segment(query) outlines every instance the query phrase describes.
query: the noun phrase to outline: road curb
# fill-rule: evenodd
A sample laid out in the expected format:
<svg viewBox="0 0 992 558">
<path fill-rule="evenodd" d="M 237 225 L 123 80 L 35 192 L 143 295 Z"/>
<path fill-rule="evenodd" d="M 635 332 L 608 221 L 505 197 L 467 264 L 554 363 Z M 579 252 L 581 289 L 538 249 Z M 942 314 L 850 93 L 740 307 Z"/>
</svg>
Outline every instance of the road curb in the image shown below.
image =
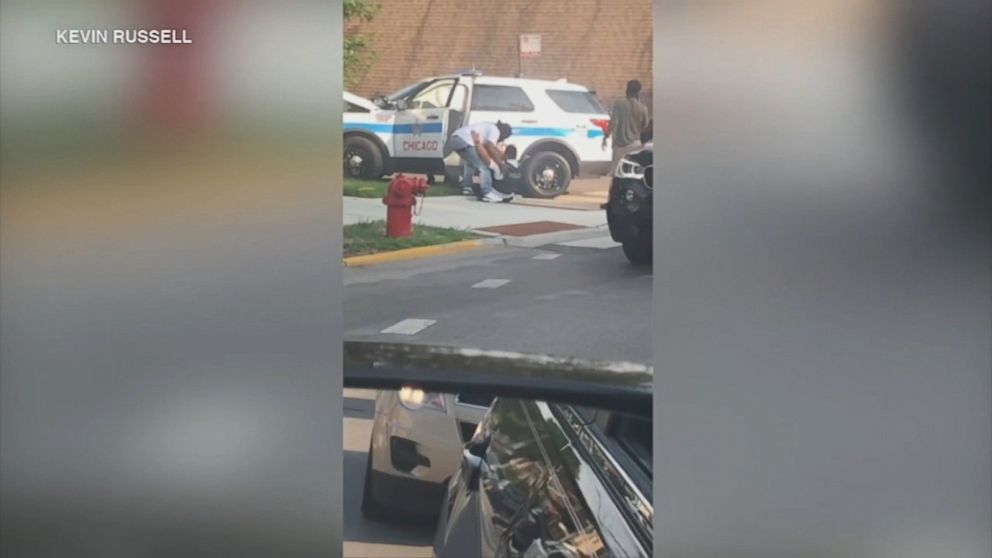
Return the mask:
<svg viewBox="0 0 992 558">
<path fill-rule="evenodd" d="M 494 244 L 493 239 L 475 239 L 449 243 L 418 247 L 345 258 L 343 262 L 345 267 L 357 267 L 417 259 L 465 251 Z"/>
<path fill-rule="evenodd" d="M 345 267 L 358 267 L 418 259 L 462 252 L 487 246 L 505 246 L 521 248 L 535 248 L 552 244 L 597 237 L 609 230 L 606 224 L 574 230 L 560 231 L 522 237 L 513 237 L 482 231 L 471 231 L 486 237 L 477 239 L 377 253 L 367 255 L 344 258 L 343 262 Z"/>
</svg>

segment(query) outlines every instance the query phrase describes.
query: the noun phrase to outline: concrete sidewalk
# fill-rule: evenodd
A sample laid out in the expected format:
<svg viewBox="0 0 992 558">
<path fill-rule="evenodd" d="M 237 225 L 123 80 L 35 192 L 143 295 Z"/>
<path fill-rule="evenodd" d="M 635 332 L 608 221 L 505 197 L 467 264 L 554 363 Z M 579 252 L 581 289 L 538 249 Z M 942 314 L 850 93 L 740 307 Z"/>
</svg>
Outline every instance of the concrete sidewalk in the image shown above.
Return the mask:
<svg viewBox="0 0 992 558">
<path fill-rule="evenodd" d="M 607 177 L 589 178 L 574 179 L 569 188 L 568 193 L 549 200 L 519 197 L 514 203 L 531 206 L 577 210 L 585 211 L 602 212 L 601 205 L 607 201 L 611 178 Z"/>
<path fill-rule="evenodd" d="M 587 227 L 600 227 L 606 224 L 605 212 L 601 210 L 595 211 L 578 211 L 571 209 L 525 205 L 521 204 L 516 201 L 504 204 L 491 204 L 480 202 L 471 197 L 448 196 L 426 198 L 421 215 L 414 217 L 415 224 L 471 230 L 490 227 L 547 221 Z M 386 206 L 378 199 L 357 198 L 345 196 L 344 201 L 344 225 L 363 221 L 384 220 L 386 215 Z"/>
</svg>

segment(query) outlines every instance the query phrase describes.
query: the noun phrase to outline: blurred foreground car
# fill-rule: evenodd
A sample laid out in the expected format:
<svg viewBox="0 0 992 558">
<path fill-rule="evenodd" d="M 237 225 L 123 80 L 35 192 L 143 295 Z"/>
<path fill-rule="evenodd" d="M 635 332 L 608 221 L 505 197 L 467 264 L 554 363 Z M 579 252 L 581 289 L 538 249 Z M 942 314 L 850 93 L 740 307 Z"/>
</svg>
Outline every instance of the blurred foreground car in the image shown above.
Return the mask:
<svg viewBox="0 0 992 558">
<path fill-rule="evenodd" d="M 622 244 L 624 253 L 629 261 L 636 265 L 647 265 L 652 262 L 653 248 L 653 147 L 650 134 L 646 133 L 643 137 L 646 141 L 642 149 L 625 156 L 614 171 L 610 189 L 608 202 L 602 206 L 606 210 L 609 229 L 613 240 Z"/>
<path fill-rule="evenodd" d="M 459 474 L 450 482 L 435 537 L 434 552 L 437 558 L 472 556 L 509 556 L 579 558 L 614 556 L 635 557 L 652 555 L 652 431 L 650 417 L 637 417 L 579 407 L 515 399 L 499 399 L 464 450 Z"/>
<path fill-rule="evenodd" d="M 457 469 L 464 443 L 471 439 L 477 426 L 494 398 L 490 396 L 441 394 L 407 387 L 397 391 L 380 391 L 375 403 L 375 413 L 363 491 L 362 514 L 370 519 L 393 519 L 399 517 L 435 518 L 439 512 L 446 483 Z"/>
<path fill-rule="evenodd" d="M 400 344 L 345 342 L 345 387 L 402 390 L 395 397 L 422 405 L 430 399 L 435 406 L 455 404 L 451 396 L 433 396 L 429 393 L 485 394 L 497 397 L 463 448 L 447 482 L 434 541 L 434 553 L 439 558 L 474 556 L 566 557 L 651 556 L 653 547 L 652 459 L 651 426 L 653 369 L 636 363 L 604 363 L 510 352 Z M 396 499 L 412 499 L 419 496 L 401 492 Z"/>
</svg>

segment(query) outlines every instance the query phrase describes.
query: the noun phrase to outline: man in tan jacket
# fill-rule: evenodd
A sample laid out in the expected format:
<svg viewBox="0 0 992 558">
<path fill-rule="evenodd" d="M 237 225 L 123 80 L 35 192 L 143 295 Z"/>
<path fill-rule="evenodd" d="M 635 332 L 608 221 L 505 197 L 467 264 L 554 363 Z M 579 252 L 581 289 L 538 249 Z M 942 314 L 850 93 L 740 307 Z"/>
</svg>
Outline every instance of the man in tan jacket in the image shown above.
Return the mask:
<svg viewBox="0 0 992 558">
<path fill-rule="evenodd" d="M 626 154 L 639 149 L 642 145 L 640 137 L 650 124 L 648 109 L 638 100 L 642 87 L 640 81 L 632 80 L 627 83 L 626 98 L 615 102 L 610 113 L 610 125 L 603 141 L 603 149 L 606 149 L 608 138 L 613 137 L 613 144 L 611 173 L 615 170 L 621 158 Z"/>
</svg>

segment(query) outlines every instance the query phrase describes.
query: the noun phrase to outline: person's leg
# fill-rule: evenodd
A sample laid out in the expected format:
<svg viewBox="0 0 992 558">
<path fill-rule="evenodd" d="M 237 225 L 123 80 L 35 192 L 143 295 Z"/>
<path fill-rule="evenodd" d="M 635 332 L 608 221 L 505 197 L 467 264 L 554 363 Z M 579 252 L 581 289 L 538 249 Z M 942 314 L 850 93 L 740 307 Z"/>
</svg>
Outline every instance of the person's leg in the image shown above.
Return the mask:
<svg viewBox="0 0 992 558">
<path fill-rule="evenodd" d="M 614 173 L 618 165 L 623 153 L 622 147 L 618 147 L 614 146 L 612 149 L 612 155 L 610 171 L 610 176 Z"/>
<path fill-rule="evenodd" d="M 614 147 L 613 150 L 611 173 L 615 170 L 620 161 L 624 156 L 641 148 L 642 146 L 641 142 L 637 141 L 625 146 L 618 147 Z"/>
<path fill-rule="evenodd" d="M 473 183 L 474 167 L 469 163 L 467 152 L 468 152 L 468 148 L 457 151 L 462 162 L 462 178 L 461 182 L 462 190 L 462 194 L 469 195 L 473 194 L 472 187 Z"/>
<path fill-rule="evenodd" d="M 480 176 L 481 195 L 485 195 L 492 190 L 492 175 L 488 172 L 488 168 L 474 147 L 467 148 L 462 156 L 462 158 L 467 167 L 471 167 L 470 173 L 478 172 Z"/>
</svg>

